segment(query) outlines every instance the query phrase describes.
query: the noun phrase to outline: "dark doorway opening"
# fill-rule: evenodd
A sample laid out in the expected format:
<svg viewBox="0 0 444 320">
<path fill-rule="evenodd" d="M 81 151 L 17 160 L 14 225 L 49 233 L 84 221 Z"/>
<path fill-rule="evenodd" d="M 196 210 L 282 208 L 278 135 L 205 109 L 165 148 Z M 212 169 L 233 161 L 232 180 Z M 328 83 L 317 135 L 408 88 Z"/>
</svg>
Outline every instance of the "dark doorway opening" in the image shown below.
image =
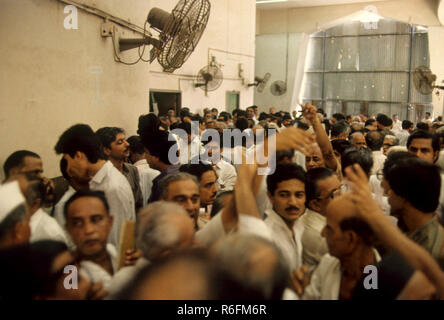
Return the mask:
<svg viewBox="0 0 444 320">
<path fill-rule="evenodd" d="M 160 116 L 166 116 L 168 112 L 168 109 L 172 107 L 175 108 L 176 114 L 178 116 L 181 108 L 181 92 L 177 91 L 150 91 L 150 98 L 149 102 L 150 106 L 150 112 L 154 112 Z"/>
</svg>

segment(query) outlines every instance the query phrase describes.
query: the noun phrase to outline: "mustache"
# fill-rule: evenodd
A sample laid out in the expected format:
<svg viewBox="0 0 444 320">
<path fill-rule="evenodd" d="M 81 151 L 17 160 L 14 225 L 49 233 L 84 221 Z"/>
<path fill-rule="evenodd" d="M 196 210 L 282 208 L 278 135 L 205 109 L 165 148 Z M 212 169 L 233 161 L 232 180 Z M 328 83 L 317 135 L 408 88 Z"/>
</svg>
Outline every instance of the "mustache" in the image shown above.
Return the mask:
<svg viewBox="0 0 444 320">
<path fill-rule="evenodd" d="M 300 209 L 294 206 L 291 206 L 285 209 L 287 211 L 297 210 L 297 211 Z"/>
</svg>

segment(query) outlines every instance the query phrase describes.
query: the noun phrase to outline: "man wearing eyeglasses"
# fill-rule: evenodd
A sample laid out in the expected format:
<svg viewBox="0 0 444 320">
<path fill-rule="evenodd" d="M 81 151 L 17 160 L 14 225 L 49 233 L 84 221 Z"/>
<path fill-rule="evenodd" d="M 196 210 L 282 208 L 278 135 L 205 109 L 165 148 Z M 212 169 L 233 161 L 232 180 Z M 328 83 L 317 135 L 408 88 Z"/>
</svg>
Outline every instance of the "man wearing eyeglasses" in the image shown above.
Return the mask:
<svg viewBox="0 0 444 320">
<path fill-rule="evenodd" d="M 301 221 L 304 226 L 304 230 L 301 241 L 302 241 L 303 252 L 302 254 L 303 264 L 309 267 L 316 267 L 324 254 L 328 253 L 328 247 L 325 238 L 320 235 L 326 224 L 325 212 L 326 208 L 331 201 L 342 193 L 341 188 L 341 183 L 336 173 L 330 169 L 326 168 L 315 168 L 307 172 L 305 188 L 306 192 L 306 213 L 301 217 Z"/>
</svg>

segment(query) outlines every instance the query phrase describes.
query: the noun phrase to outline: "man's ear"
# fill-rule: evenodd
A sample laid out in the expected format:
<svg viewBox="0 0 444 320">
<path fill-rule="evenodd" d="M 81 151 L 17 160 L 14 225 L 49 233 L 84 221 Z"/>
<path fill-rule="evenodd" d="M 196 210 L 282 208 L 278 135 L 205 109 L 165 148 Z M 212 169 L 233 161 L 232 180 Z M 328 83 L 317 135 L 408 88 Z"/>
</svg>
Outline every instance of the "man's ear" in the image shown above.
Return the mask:
<svg viewBox="0 0 444 320">
<path fill-rule="evenodd" d="M 434 162 L 433 160 L 434 164 L 438 159 L 439 155 L 439 151 L 435 151 L 437 152 L 434 152 L 434 156 L 433 158 Z"/>
<path fill-rule="evenodd" d="M 320 208 L 319 200 L 317 199 L 313 199 L 309 201 L 308 206 L 308 207 L 313 209 L 314 211 L 319 212 L 320 212 L 321 206 Z"/>
<path fill-rule="evenodd" d="M 108 157 L 109 157 L 111 153 L 111 149 L 109 148 L 105 147 L 103 148 L 104 154 Z"/>
</svg>

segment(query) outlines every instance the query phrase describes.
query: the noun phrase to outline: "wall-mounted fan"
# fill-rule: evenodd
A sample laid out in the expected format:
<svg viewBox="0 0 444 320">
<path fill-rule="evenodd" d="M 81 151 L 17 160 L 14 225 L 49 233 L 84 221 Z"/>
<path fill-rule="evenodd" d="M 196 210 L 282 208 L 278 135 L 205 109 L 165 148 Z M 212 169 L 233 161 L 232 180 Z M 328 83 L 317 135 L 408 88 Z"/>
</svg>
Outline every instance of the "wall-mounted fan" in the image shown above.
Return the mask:
<svg viewBox="0 0 444 320">
<path fill-rule="evenodd" d="M 248 84 L 248 87 L 253 86 L 257 87 L 257 91 L 260 93 L 262 93 L 267 83 L 271 77 L 271 74 L 267 72 L 263 78 L 255 76 L 255 82 L 253 83 Z"/>
<path fill-rule="evenodd" d="M 193 85 L 197 88 L 198 87 L 205 91 L 206 96 L 207 92 L 214 91 L 218 89 L 221 85 L 223 81 L 223 74 L 221 68 L 216 64 L 210 64 L 200 70 L 197 76 L 196 81 L 197 82 Z"/>
<path fill-rule="evenodd" d="M 141 39 L 119 39 L 118 43 L 120 52 L 146 45 L 152 45 L 153 47 L 151 51 L 149 63 L 153 62 L 156 58 L 165 72 L 172 72 L 181 67 L 195 49 L 206 27 L 209 17 L 211 6 L 209 0 L 180 0 L 171 13 L 158 8 L 151 9 L 148 15 L 147 20 L 151 27 L 159 33 L 158 39 L 148 36 Z M 119 57 L 117 61 L 122 62 Z M 140 56 L 139 61 L 142 57 Z"/>
<path fill-rule="evenodd" d="M 287 91 L 287 86 L 286 82 L 279 80 L 274 82 L 273 82 L 270 87 L 270 89 L 271 93 L 275 96 L 280 96 L 284 95 Z"/>
<path fill-rule="evenodd" d="M 417 91 L 424 95 L 427 95 L 432 93 L 434 89 L 438 88 L 436 89 L 444 90 L 444 86 L 439 86 L 435 85 L 436 80 L 437 78 L 435 74 L 433 74 L 429 68 L 425 66 L 419 66 L 414 70 L 413 75 L 413 80 L 415 88 Z"/>
</svg>

